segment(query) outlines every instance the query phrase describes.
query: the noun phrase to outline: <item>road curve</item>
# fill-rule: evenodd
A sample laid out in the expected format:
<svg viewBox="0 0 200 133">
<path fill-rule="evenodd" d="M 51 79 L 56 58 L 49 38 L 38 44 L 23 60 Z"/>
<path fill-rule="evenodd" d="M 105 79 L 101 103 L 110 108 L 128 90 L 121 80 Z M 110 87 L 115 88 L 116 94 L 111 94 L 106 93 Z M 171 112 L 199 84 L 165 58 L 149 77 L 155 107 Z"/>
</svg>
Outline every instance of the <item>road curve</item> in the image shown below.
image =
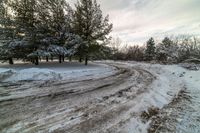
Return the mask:
<svg viewBox="0 0 200 133">
<path fill-rule="evenodd" d="M 92 132 L 90 133 L 99 132 L 123 132 L 123 125 L 129 123 L 131 117 L 134 117 L 134 113 L 133 108 L 136 107 L 143 94 L 148 92 L 148 86 L 152 83 L 155 78 L 156 77 L 146 70 L 139 68 L 133 67 L 120 63 L 116 63 L 107 63 L 106 64 L 117 68 L 117 73 L 108 77 L 103 78 L 78 81 L 73 82 L 63 81 L 47 82 L 43 83 L 37 82 L 25 82 L 6 87 L 8 93 L 1 93 L 0 108 L 0 132 L 23 133 L 48 132 L 85 133 Z"/>
</svg>

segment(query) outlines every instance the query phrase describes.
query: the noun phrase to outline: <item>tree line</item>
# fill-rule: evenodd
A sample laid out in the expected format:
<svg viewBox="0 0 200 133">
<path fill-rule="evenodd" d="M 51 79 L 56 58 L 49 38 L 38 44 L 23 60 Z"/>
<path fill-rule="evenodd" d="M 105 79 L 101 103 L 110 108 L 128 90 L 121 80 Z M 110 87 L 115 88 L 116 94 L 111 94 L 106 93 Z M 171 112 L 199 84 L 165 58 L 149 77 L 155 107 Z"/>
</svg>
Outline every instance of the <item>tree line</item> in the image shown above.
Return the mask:
<svg viewBox="0 0 200 133">
<path fill-rule="evenodd" d="M 74 9 L 64 0 L 1 0 L 0 5 L 0 60 L 5 61 L 9 61 L 10 64 L 14 64 L 13 59 L 18 59 L 26 61 L 30 61 L 38 66 L 39 62 L 39 59 L 44 58 L 49 62 L 49 59 L 58 58 L 60 63 L 64 61 L 65 57 L 68 57 L 70 61 L 72 57 L 77 57 L 81 63 L 84 58 L 86 66 L 88 62 L 88 59 L 96 55 L 101 55 L 102 52 L 106 51 L 109 38 L 108 36 L 112 29 L 112 25 L 109 21 L 109 16 L 104 17 L 99 4 L 94 0 L 80 0 L 76 3 Z"/>
<path fill-rule="evenodd" d="M 174 38 L 166 37 L 162 40 L 160 42 L 156 42 L 154 38 L 151 37 L 144 45 L 136 45 L 130 46 L 124 45 L 122 48 L 122 43 L 119 38 L 115 39 L 113 39 L 110 46 L 112 49 L 112 55 L 111 59 L 118 60 L 124 60 L 145 61 L 154 61 L 162 63 L 179 63 L 184 61 L 188 59 L 200 59 L 200 39 L 195 37 L 191 37 L 181 36 L 183 37 L 178 37 Z"/>
</svg>

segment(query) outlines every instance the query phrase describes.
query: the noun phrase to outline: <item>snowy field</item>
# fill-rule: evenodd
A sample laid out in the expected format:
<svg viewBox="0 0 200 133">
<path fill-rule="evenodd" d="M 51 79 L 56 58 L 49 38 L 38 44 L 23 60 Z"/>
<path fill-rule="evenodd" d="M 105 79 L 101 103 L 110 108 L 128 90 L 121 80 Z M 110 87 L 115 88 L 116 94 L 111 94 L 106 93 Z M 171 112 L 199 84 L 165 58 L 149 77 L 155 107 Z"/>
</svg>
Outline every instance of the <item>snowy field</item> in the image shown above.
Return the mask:
<svg viewBox="0 0 200 133">
<path fill-rule="evenodd" d="M 187 70 L 177 65 L 165 65 L 130 62 L 99 61 L 86 66 L 75 63 L 66 63 L 62 64 L 52 63 L 44 63 L 37 67 L 29 64 L 24 65 L 20 64 L 11 66 L 1 65 L 0 72 L 1 83 L 0 94 L 0 132 L 10 133 L 21 132 L 55 132 L 80 133 L 84 132 L 99 133 L 106 132 L 116 133 L 120 132 L 127 133 L 146 133 L 150 127 L 151 119 L 144 122 L 141 117 L 141 113 L 152 107 L 161 109 L 173 101 L 178 95 L 181 90 L 187 89 L 191 96 L 195 95 L 194 101 L 191 105 L 194 109 L 193 113 L 195 117 L 200 117 L 199 112 L 200 109 L 199 102 L 200 71 L 195 71 Z M 190 128 L 181 128 L 181 122 L 172 123 L 178 127 L 172 131 L 177 133 L 177 129 L 181 132 L 188 131 L 200 131 L 198 126 L 193 130 Z M 181 119 L 186 124 L 190 113 L 186 111 L 187 116 Z M 177 111 L 177 117 L 180 115 Z"/>
</svg>

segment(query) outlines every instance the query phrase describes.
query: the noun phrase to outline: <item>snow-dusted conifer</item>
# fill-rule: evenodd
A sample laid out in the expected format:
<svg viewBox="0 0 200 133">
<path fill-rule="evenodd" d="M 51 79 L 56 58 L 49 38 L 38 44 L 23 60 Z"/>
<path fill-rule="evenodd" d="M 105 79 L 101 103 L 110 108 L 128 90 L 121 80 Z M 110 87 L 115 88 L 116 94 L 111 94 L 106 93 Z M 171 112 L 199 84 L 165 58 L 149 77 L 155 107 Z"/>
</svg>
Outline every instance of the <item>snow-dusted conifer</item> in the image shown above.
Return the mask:
<svg viewBox="0 0 200 133">
<path fill-rule="evenodd" d="M 109 23 L 109 17 L 107 16 L 104 18 L 99 4 L 97 4 L 96 0 L 79 0 L 77 4 L 75 5 L 76 7 L 75 12 L 74 23 L 75 33 L 78 34 L 83 40 L 85 42 L 81 44 L 79 48 L 79 56 L 85 56 L 85 64 L 87 65 L 88 58 L 89 54 L 96 51 L 98 49 L 94 49 L 94 47 L 97 48 L 95 45 L 99 45 L 98 41 L 105 41 L 103 40 L 107 39 L 107 35 L 111 32 L 112 28 L 112 24 Z"/>
<path fill-rule="evenodd" d="M 177 61 L 178 52 L 178 48 L 177 44 L 170 39 L 171 38 L 165 37 L 162 42 L 163 43 L 161 43 L 157 46 L 157 50 L 156 51 L 157 55 L 156 55 L 158 60 L 162 61 L 175 62 Z"/>
<path fill-rule="evenodd" d="M 154 59 L 155 55 L 155 49 L 156 51 L 155 43 L 153 38 L 150 38 L 147 42 L 146 46 L 145 55 L 145 60 L 150 61 Z"/>
<path fill-rule="evenodd" d="M 9 2 L 11 1 L 7 0 L 1 0 L 0 3 L 0 40 L 1 52 L 0 54 L 1 60 L 5 60 L 3 61 L 9 60 L 9 63 L 12 64 L 13 64 L 13 61 L 14 51 L 11 51 L 13 50 L 9 48 L 8 44 L 11 42 L 15 39 L 15 34 L 14 21 L 12 16 L 9 12 Z"/>
</svg>

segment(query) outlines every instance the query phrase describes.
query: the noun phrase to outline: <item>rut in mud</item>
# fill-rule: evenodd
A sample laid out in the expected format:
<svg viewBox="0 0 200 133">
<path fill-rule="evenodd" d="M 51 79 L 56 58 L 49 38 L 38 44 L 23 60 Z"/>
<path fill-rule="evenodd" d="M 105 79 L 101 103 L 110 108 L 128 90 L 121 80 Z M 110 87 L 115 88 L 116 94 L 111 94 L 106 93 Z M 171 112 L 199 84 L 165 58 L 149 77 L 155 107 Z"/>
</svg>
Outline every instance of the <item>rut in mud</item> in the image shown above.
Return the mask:
<svg viewBox="0 0 200 133">
<path fill-rule="evenodd" d="M 113 64 L 109 63 L 118 69 L 117 73 L 106 78 L 94 79 L 71 82 L 66 81 L 42 82 L 23 82 L 12 85 L 2 85 L 6 91 L 1 93 L 0 106 L 0 132 L 69 132 L 67 133 L 74 132 L 80 133 L 87 132 L 111 132 L 123 130 L 122 126 L 128 123 L 134 113 L 132 110 L 142 96 L 142 94 L 148 92 L 148 87 L 155 78 L 150 72 L 137 68 L 131 67 L 121 64 Z"/>
</svg>

